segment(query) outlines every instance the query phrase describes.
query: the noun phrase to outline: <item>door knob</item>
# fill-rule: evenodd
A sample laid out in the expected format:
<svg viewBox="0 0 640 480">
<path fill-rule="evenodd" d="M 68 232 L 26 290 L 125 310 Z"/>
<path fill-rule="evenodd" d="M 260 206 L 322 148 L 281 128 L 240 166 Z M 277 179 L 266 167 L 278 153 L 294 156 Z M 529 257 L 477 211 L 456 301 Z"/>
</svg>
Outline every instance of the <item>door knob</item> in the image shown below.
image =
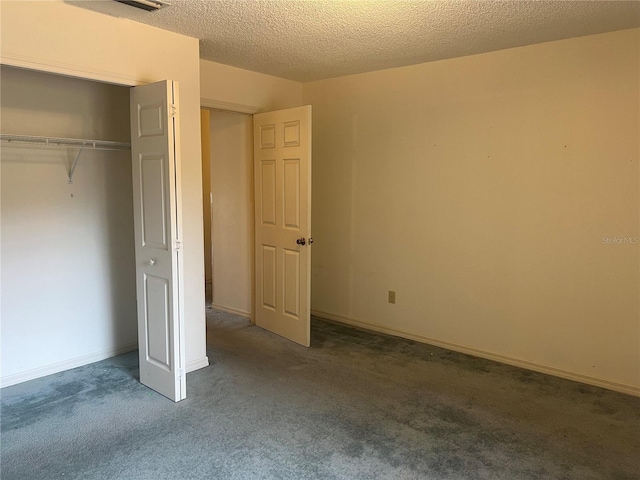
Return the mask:
<svg viewBox="0 0 640 480">
<path fill-rule="evenodd" d="M 155 265 L 156 261 L 156 260 L 152 258 L 150 259 L 149 260 L 149 265 L 151 266 Z"/>
<path fill-rule="evenodd" d="M 296 242 L 299 246 L 300 245 L 304 246 L 306 243 L 306 241 L 304 237 L 302 238 L 300 238 L 296 240 Z"/>
</svg>

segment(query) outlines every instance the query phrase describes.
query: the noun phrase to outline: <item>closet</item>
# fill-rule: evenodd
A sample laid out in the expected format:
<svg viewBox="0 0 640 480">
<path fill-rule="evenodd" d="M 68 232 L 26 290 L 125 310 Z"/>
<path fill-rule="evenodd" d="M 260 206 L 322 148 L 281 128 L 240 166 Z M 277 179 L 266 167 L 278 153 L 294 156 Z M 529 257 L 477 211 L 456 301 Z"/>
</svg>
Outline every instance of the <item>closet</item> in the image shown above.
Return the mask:
<svg viewBox="0 0 640 480">
<path fill-rule="evenodd" d="M 136 293 L 134 249 L 133 202 L 130 143 L 129 88 L 3 66 L 0 70 L 2 103 L 0 130 L 3 135 L 1 150 L 1 247 L 2 321 L 1 342 L 2 386 L 9 385 L 137 349 Z M 6 134 L 38 137 L 37 143 L 9 141 Z M 87 139 L 96 140 L 83 148 L 73 142 L 59 142 L 56 138 Z"/>
</svg>

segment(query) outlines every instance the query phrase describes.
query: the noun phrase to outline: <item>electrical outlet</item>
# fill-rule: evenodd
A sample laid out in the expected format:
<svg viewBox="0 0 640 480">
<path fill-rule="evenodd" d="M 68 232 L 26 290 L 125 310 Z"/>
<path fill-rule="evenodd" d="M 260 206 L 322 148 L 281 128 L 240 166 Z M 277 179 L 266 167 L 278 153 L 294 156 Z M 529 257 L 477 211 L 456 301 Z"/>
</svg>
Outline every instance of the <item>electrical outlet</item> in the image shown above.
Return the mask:
<svg viewBox="0 0 640 480">
<path fill-rule="evenodd" d="M 393 304 L 397 303 L 396 302 L 396 292 L 394 291 L 389 291 L 388 294 L 388 303 Z"/>
</svg>

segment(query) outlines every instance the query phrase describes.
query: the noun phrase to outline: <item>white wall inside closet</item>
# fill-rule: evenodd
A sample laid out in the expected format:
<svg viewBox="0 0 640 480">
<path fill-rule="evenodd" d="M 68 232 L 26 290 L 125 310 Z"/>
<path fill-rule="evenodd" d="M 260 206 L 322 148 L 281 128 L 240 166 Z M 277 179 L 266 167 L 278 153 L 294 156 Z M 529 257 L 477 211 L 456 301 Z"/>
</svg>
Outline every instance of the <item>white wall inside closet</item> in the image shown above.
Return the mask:
<svg viewBox="0 0 640 480">
<path fill-rule="evenodd" d="M 78 149 L 15 147 L 3 144 L 1 170 L 1 206 L 2 316 L 1 337 L 2 384 L 7 385 L 104 358 L 136 348 L 137 336 L 131 169 L 130 152 L 85 150 L 81 156 L 71 185 L 67 181 L 68 162 L 75 158 Z M 129 142 L 129 88 L 7 67 L 1 67 L 2 114 L 1 133 L 97 139 Z"/>
</svg>

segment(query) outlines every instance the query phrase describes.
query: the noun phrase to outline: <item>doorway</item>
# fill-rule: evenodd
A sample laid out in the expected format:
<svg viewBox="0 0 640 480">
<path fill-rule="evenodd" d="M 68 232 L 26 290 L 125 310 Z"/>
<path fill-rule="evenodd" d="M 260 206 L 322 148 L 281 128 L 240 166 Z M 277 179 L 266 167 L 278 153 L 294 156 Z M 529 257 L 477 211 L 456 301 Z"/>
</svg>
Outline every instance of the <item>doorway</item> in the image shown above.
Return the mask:
<svg viewBox="0 0 640 480">
<path fill-rule="evenodd" d="M 228 312 L 252 319 L 253 305 L 254 226 L 253 213 L 253 119 L 251 114 L 202 108 L 201 115 L 203 166 L 203 212 L 205 255 L 205 284 L 207 303 L 211 308 Z"/>
<path fill-rule="evenodd" d="M 209 258 L 210 307 L 247 317 L 258 326 L 305 346 L 310 345 L 310 288 L 311 230 L 311 106 L 307 105 L 252 115 L 205 109 L 201 111 L 203 147 L 203 209 L 206 234 L 204 240 Z"/>
</svg>

